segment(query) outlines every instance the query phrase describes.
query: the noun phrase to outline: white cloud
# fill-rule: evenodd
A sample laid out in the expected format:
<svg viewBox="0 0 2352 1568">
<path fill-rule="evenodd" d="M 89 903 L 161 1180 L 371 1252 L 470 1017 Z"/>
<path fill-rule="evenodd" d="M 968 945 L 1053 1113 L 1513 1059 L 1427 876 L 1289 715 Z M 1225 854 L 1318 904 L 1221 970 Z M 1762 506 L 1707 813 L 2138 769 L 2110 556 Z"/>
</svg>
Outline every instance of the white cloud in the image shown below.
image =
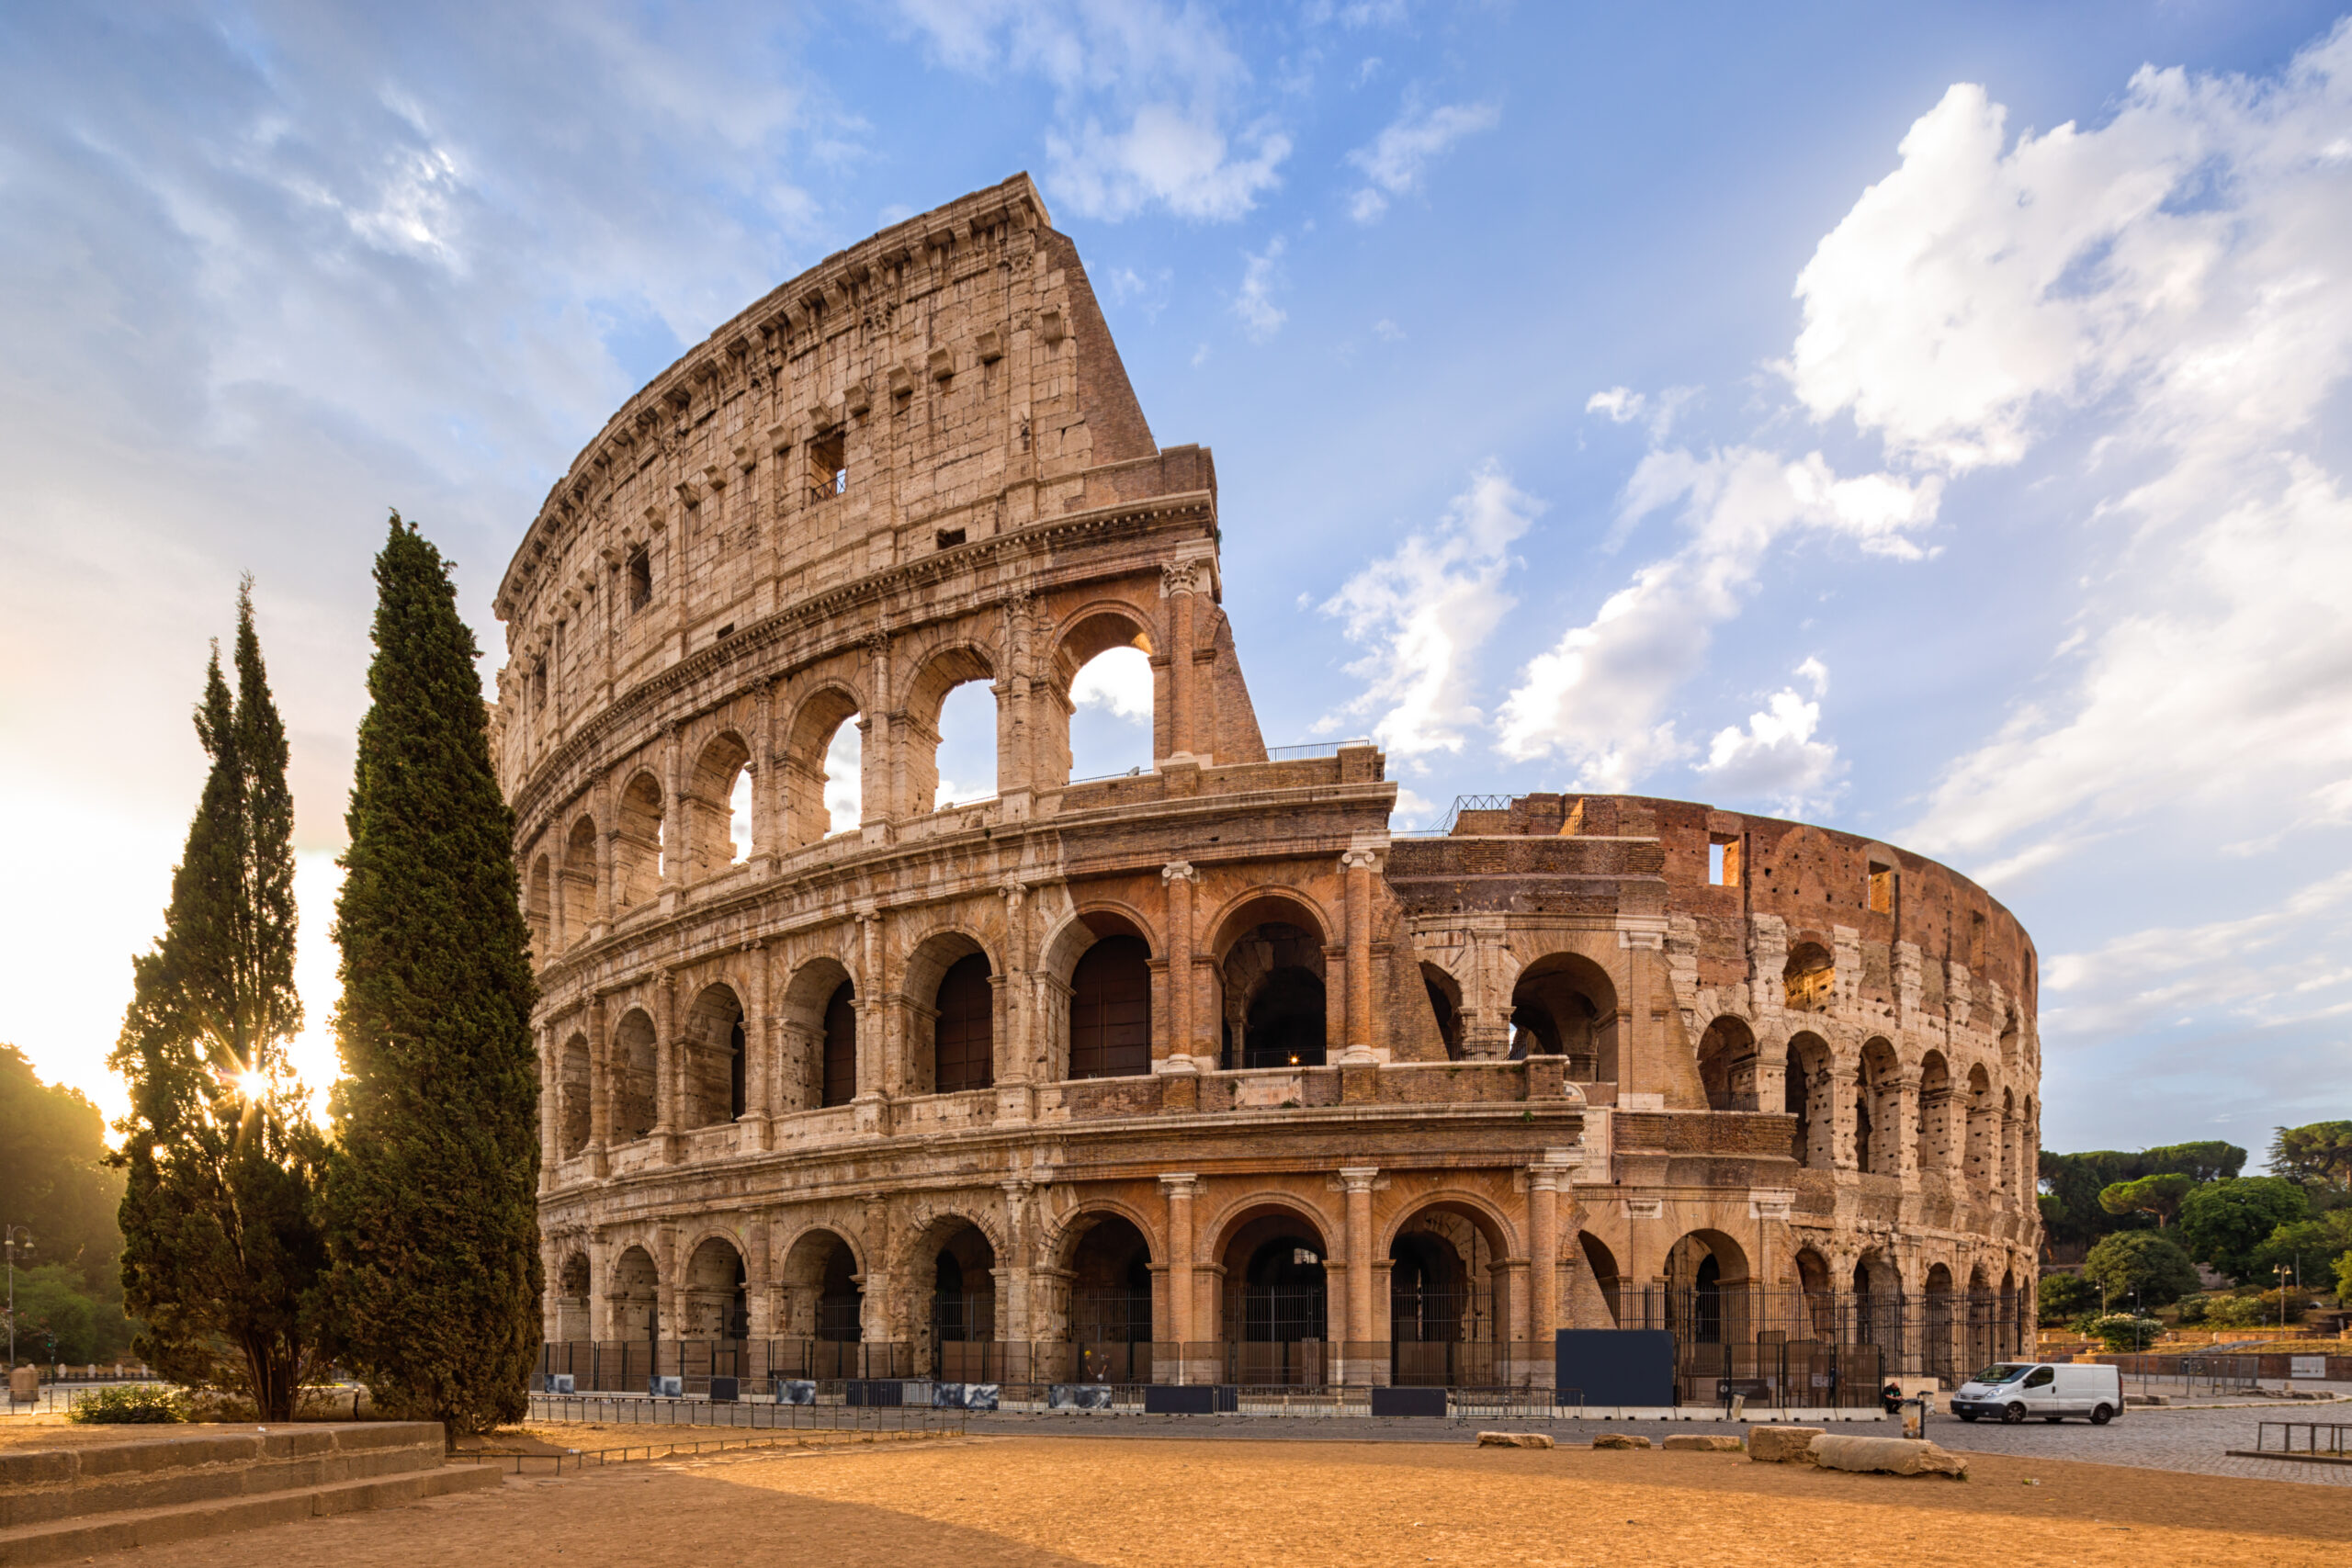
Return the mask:
<svg viewBox="0 0 2352 1568">
<path fill-rule="evenodd" d="M 1148 656 L 1135 648 L 1112 649 L 1091 660 L 1080 671 L 1070 686 L 1071 702 L 1080 707 L 1096 706 L 1121 719 L 1149 721 L 1153 716 L 1153 679 Z"/>
<path fill-rule="evenodd" d="M 1612 423 L 1626 423 L 1641 416 L 1648 401 L 1644 394 L 1621 386 L 1591 394 L 1586 405 L 1586 412 L 1604 413 Z"/>
<path fill-rule="evenodd" d="M 1367 182 L 1351 197 L 1350 214 L 1358 223 L 1374 223 L 1385 212 L 1391 198 L 1417 189 L 1428 164 L 1464 137 L 1494 128 L 1499 121 L 1499 107 L 1491 104 L 1446 105 L 1424 111 L 1410 106 L 1367 145 L 1350 152 L 1346 160 L 1364 175 Z"/>
<path fill-rule="evenodd" d="M 1265 342 L 1276 333 L 1286 319 L 1286 312 L 1273 302 L 1273 291 L 1280 282 L 1280 261 L 1286 247 L 1283 237 L 1275 236 L 1260 254 L 1244 253 L 1245 265 L 1240 286 L 1229 307 L 1243 324 L 1245 333 L 1253 342 Z"/>
<path fill-rule="evenodd" d="M 1476 473 L 1433 530 L 1411 534 L 1395 551 L 1354 573 L 1321 608 L 1340 619 L 1347 637 L 1369 651 L 1347 669 L 1366 682 L 1363 693 L 1340 711 L 1348 716 L 1376 716 L 1371 732 L 1391 754 L 1408 761 L 1434 752 L 1459 752 L 1468 731 L 1483 725 L 1485 716 L 1474 704 L 1472 656 L 1514 603 L 1499 587 L 1510 564 L 1509 549 L 1524 533 L 1543 505 L 1513 486 L 1497 465 L 1489 463 Z"/>
<path fill-rule="evenodd" d="M 1854 542 L 1866 551 L 1899 556 L 1919 554 L 1908 536 L 1935 519 L 1941 486 L 1934 477 L 1914 482 L 1883 472 L 1839 479 L 1818 453 L 1793 463 L 1756 448 L 1739 447 L 1701 458 L 1680 449 L 1649 452 L 1627 484 L 1620 515 L 1621 526 L 1678 502 L 1688 540 L 1675 554 L 1645 566 L 1585 624 L 1567 629 L 1553 649 L 1529 662 L 1498 715 L 1498 749 L 1514 761 L 1557 755 L 1577 765 L 1577 787 L 1620 790 L 1690 749 L 1677 737 L 1669 709 L 1676 692 L 1702 665 L 1713 626 L 1734 617 L 1770 548 L 1791 536 L 1815 535 Z"/>
<path fill-rule="evenodd" d="M 1750 714 L 1746 729 L 1727 726 L 1713 736 L 1706 760 L 1695 767 L 1725 798 L 1753 797 L 1770 799 L 1783 815 L 1803 816 L 1815 813 L 1834 796 L 1833 782 L 1840 770 L 1836 745 L 1815 738 L 1820 720 L 1820 701 L 1827 687 L 1827 669 L 1816 659 L 1809 658 L 1798 666 L 1796 674 L 1811 685 L 1814 700 L 1808 701 L 1792 687 L 1770 694 L 1764 710 Z"/>
<path fill-rule="evenodd" d="M 2007 140 L 2004 110 L 1977 87 L 1957 86 L 1905 137 L 1901 161 L 1822 243 L 1799 281 L 1806 323 L 1783 372 L 1816 417 L 1849 414 L 1900 461 L 1952 474 L 2020 461 L 2059 430 L 2087 440 L 2095 471 L 2122 474 L 2094 516 L 2111 564 L 2080 612 L 2068 683 L 2014 708 L 2000 729 L 1951 764 L 1908 838 L 1930 852 L 1999 853 L 2008 874 L 2047 862 L 2115 822 L 2174 802 L 2230 799 L 2255 819 L 2327 818 L 2352 765 L 2352 634 L 2333 588 L 2352 567 L 2352 508 L 2320 412 L 2352 367 L 2352 26 L 2347 21 L 2267 81 L 2143 69 L 2108 123 Z"/>
<path fill-rule="evenodd" d="M 1228 220 L 1245 215 L 1277 181 L 1293 143 L 1274 120 L 1247 108 L 1250 74 L 1214 15 L 1143 0 L 1119 5 L 1067 0 L 900 0 L 899 10 L 929 40 L 943 63 L 978 75 L 1005 71 L 1042 78 L 1055 90 L 1055 123 L 1046 135 L 1048 194 L 1089 216 L 1115 221 L 1154 206 L 1196 220 Z"/>
</svg>

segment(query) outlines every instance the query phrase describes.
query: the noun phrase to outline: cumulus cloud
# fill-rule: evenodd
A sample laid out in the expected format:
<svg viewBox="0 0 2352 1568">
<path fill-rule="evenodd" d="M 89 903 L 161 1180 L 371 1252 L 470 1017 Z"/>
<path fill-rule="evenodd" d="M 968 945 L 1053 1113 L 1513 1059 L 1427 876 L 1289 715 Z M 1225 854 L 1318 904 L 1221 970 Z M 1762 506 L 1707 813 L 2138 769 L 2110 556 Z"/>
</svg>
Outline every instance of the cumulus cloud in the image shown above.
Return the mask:
<svg viewBox="0 0 2352 1568">
<path fill-rule="evenodd" d="M 1579 788 L 1619 790 L 1694 749 L 1677 737 L 1670 707 L 1680 686 L 1702 666 L 1713 626 L 1734 616 L 1770 551 L 1786 538 L 1811 536 L 1847 541 L 1869 551 L 1902 557 L 1919 553 L 1910 536 L 1935 518 L 1942 485 L 1932 476 L 1915 481 L 1883 472 L 1840 479 L 1818 453 L 1793 462 L 1758 448 L 1737 447 L 1702 457 L 1679 448 L 1646 454 L 1626 487 L 1618 519 L 1622 526 L 1672 506 L 1687 540 L 1674 554 L 1644 566 L 1583 625 L 1576 626 L 1526 666 L 1498 716 L 1498 749 L 1515 761 L 1557 756 L 1576 765 Z"/>
<path fill-rule="evenodd" d="M 1347 671 L 1365 682 L 1364 691 L 1340 712 L 1351 718 L 1373 717 L 1372 734 L 1390 753 L 1408 763 L 1435 752 L 1459 752 L 1466 734 L 1485 722 L 1474 700 L 1474 655 L 1515 602 L 1500 590 L 1512 546 L 1526 531 L 1543 505 L 1513 486 L 1497 464 L 1479 468 L 1434 528 L 1411 534 L 1396 549 L 1356 572 L 1319 608 L 1339 618 L 1348 638 L 1367 649 Z"/>
<path fill-rule="evenodd" d="M 2009 873 L 2049 862 L 2103 825 L 2186 800 L 2268 801 L 2282 818 L 2330 817 L 2352 766 L 2352 636 L 2332 588 L 2352 566 L 2352 510 L 2320 413 L 2352 368 L 2352 22 L 2344 23 L 2268 80 L 2143 69 L 2105 125 L 2007 138 L 2003 109 L 1977 87 L 1957 86 L 1905 137 L 1901 161 L 1823 242 L 1798 282 L 1806 322 L 1783 371 L 1815 416 L 1849 415 L 1900 460 L 1951 474 L 2021 461 L 2059 430 L 2088 437 L 2097 472 L 2120 475 L 2092 524 L 2112 536 L 2112 567 L 2086 602 L 2070 682 L 2016 707 L 1999 730 L 1953 761 L 1909 837 L 1930 852 L 2003 853 Z"/>
<path fill-rule="evenodd" d="M 1494 128 L 1499 121 L 1499 107 L 1491 104 L 1461 104 L 1421 109 L 1410 105 L 1397 119 L 1381 130 L 1372 142 L 1349 153 L 1346 160 L 1366 177 L 1350 199 L 1350 215 L 1360 224 L 1374 223 L 1385 214 L 1392 198 L 1418 188 L 1428 164 L 1464 137 Z"/>
<path fill-rule="evenodd" d="M 1120 719 L 1149 721 L 1153 716 L 1153 682 L 1148 658 L 1139 649 L 1113 649 L 1090 660 L 1072 682 L 1069 694 L 1076 706 L 1099 708 Z"/>
<path fill-rule="evenodd" d="M 977 74 L 1009 73 L 1043 79 L 1056 94 L 1056 121 L 1046 136 L 1048 194 L 1087 216 L 1115 221 L 1155 206 L 1188 219 L 1227 221 L 1248 213 L 1275 184 L 1293 142 L 1272 118 L 1250 107 L 1250 73 L 1214 15 L 1145 0 L 1121 5 L 1046 0 L 900 0 L 899 10 L 947 66 Z"/>
<path fill-rule="evenodd" d="M 1750 714 L 1746 728 L 1725 727 L 1713 736 L 1705 760 L 1695 766 L 1726 798 L 1754 797 L 1770 800 L 1782 814 L 1799 816 L 1817 812 L 1828 800 L 1840 766 L 1835 743 L 1815 739 L 1820 721 L 1820 700 L 1827 691 L 1827 671 L 1817 659 L 1807 658 L 1794 672 L 1811 686 L 1811 701 L 1789 686 L 1769 696 L 1765 709 Z"/>
<path fill-rule="evenodd" d="M 1242 321 L 1245 333 L 1254 342 L 1266 342 L 1276 333 L 1286 320 L 1286 312 L 1273 301 L 1273 292 L 1281 281 L 1280 264 L 1286 243 L 1278 235 L 1260 254 L 1244 253 L 1245 266 L 1240 285 L 1229 306 L 1235 315 Z"/>
</svg>

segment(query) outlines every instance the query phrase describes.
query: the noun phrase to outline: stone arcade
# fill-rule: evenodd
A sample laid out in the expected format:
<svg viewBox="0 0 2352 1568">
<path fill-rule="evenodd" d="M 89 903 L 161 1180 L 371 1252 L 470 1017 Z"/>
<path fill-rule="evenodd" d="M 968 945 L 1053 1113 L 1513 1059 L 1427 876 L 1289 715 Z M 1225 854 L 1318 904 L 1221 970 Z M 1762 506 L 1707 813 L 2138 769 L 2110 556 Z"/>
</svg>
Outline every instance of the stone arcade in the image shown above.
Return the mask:
<svg viewBox="0 0 2352 1568">
<path fill-rule="evenodd" d="M 2033 946 L 2004 908 L 1944 867 L 1854 836 L 1661 799 L 1535 795 L 1460 810 L 1443 837 L 1391 836 L 1383 755 L 1364 744 L 1269 755 L 1220 604 L 1218 493 L 1207 449 L 1156 445 L 1073 249 L 1022 176 L 876 234 L 760 299 L 628 401 L 551 491 L 498 592 L 508 640 L 495 727 L 540 972 L 548 1337 L 562 1342 L 749 1341 L 776 1371 L 861 1365 L 1015 1380 L 1543 1382 L 1555 1326 L 1676 1326 L 1690 1375 L 1781 1369 L 1788 1348 L 1871 1345 L 1928 1372 L 2009 1348 L 2031 1318 L 2038 1068 Z M 1070 780 L 1071 682 L 1114 649 L 1148 655 L 1155 704 L 1149 770 Z M 994 796 L 938 807 L 938 716 L 952 688 L 978 681 L 997 712 Z M 859 809 L 837 828 L 826 798 L 853 736 Z"/>
</svg>

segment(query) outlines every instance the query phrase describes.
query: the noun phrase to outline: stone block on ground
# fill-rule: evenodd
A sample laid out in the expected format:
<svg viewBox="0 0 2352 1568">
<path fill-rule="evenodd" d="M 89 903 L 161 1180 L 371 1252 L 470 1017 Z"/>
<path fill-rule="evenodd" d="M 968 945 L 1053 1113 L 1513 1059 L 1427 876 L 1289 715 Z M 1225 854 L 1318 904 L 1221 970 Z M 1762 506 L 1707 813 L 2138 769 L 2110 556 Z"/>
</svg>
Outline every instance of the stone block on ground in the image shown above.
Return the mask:
<svg viewBox="0 0 2352 1568">
<path fill-rule="evenodd" d="M 1814 1462 L 1823 1468 L 1861 1473 L 1884 1473 L 1905 1476 L 1941 1474 L 1965 1479 L 1967 1461 L 1928 1440 L 1862 1437 L 1825 1434 L 1813 1439 L 1811 1450 Z"/>
<path fill-rule="evenodd" d="M 1742 1438 L 1732 1435 L 1682 1434 L 1666 1437 L 1660 1446 L 1668 1451 L 1737 1452 L 1743 1450 Z"/>
<path fill-rule="evenodd" d="M 1809 1427 L 1778 1426 L 1759 1426 L 1750 1429 L 1747 1438 L 1748 1451 L 1753 1461 L 1773 1463 L 1812 1463 L 1811 1447 L 1815 1439 L 1824 1435 L 1824 1428 Z"/>
<path fill-rule="evenodd" d="M 1593 1439 L 1592 1446 L 1595 1450 L 1649 1450 L 1653 1445 L 1646 1436 L 1621 1433 L 1601 1433 Z"/>
<path fill-rule="evenodd" d="M 1550 1450 L 1555 1446 L 1554 1440 L 1549 1435 L 1537 1433 L 1483 1431 L 1477 1435 L 1477 1446 Z"/>
</svg>

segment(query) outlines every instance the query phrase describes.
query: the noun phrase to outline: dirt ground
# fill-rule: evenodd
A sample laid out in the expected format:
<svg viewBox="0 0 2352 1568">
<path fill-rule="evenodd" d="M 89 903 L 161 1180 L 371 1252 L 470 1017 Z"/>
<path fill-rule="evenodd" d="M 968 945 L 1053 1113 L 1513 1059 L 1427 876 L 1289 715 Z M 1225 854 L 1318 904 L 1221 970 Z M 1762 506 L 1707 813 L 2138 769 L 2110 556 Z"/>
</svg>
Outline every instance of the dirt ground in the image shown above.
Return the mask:
<svg viewBox="0 0 2352 1568">
<path fill-rule="evenodd" d="M 236 1556 L 282 1568 L 394 1568 L 431 1560 L 578 1566 L 721 1562 L 1200 1564 L 1202 1568 L 1308 1563 L 1797 1565 L 1968 1562 L 2143 1568 L 2152 1563 L 2339 1565 L 2352 1534 L 2352 1510 L 2336 1489 L 1977 1455 L 1970 1481 L 1863 1477 L 1751 1463 L 1744 1455 L 1477 1450 L 1468 1445 L 969 1438 L 685 1459 L 506 1482 L 503 1488 L 380 1513 L 305 1521 L 237 1538 Z M 223 1542 L 200 1540 L 122 1554 L 147 1568 L 206 1568 L 222 1560 Z"/>
<path fill-rule="evenodd" d="M 209 1428 L 183 1424 L 127 1425 L 79 1425 L 69 1423 L 62 1415 L 19 1416 L 0 1420 L 0 1449 L 29 1448 L 57 1449 L 190 1435 Z"/>
</svg>

